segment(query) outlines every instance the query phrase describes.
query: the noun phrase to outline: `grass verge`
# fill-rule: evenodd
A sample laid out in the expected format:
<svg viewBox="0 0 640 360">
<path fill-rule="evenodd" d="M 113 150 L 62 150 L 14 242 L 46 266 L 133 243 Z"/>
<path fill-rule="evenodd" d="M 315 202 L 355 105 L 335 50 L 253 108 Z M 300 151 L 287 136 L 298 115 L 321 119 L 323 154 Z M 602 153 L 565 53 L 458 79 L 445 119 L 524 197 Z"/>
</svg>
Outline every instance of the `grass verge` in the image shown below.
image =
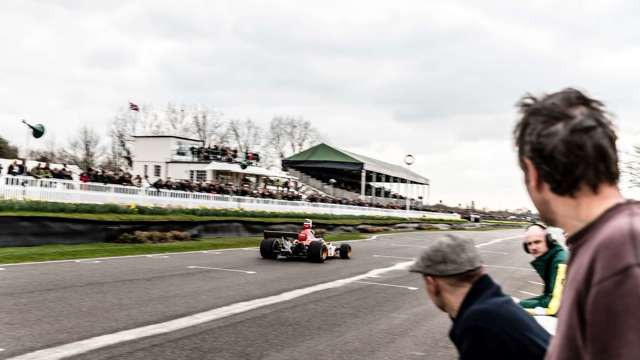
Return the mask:
<svg viewBox="0 0 640 360">
<path fill-rule="evenodd" d="M 252 237 L 215 238 L 205 238 L 200 240 L 157 244 L 126 244 L 104 243 L 92 243 L 72 245 L 57 244 L 28 247 L 6 247 L 0 248 L 0 264 L 5 264 L 60 260 L 67 260 L 91 258 L 136 255 L 154 254 L 225 249 L 233 248 L 254 247 L 258 246 L 262 237 L 254 236 Z M 328 241 L 358 240 L 368 238 L 370 234 L 352 233 L 339 233 L 335 234 L 329 234 L 324 238 Z"/>
</svg>

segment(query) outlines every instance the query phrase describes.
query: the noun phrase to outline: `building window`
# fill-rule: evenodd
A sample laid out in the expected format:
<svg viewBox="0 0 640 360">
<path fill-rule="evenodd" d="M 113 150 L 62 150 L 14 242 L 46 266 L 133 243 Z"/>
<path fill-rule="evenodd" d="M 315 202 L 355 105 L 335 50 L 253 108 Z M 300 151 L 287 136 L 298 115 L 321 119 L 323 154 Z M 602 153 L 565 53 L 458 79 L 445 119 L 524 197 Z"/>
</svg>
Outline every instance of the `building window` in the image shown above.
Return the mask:
<svg viewBox="0 0 640 360">
<path fill-rule="evenodd" d="M 204 170 L 190 170 L 189 173 L 189 179 L 192 181 L 202 181 L 202 182 L 206 181 L 206 171 Z"/>
<path fill-rule="evenodd" d="M 144 176 L 148 176 L 148 165 L 144 165 Z"/>
<path fill-rule="evenodd" d="M 154 176 L 156 177 L 160 177 L 161 175 L 161 166 L 159 165 L 154 165 Z"/>
</svg>

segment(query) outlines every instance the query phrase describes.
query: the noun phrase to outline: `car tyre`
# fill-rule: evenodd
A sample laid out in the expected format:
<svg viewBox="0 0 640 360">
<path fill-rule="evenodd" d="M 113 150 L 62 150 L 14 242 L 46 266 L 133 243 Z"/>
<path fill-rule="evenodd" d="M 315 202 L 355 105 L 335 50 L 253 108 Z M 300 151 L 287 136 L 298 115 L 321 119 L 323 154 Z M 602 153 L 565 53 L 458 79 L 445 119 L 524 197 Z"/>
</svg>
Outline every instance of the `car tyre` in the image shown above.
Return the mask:
<svg viewBox="0 0 640 360">
<path fill-rule="evenodd" d="M 343 259 L 350 259 L 352 255 L 352 249 L 350 245 L 348 244 L 341 244 L 339 251 L 340 258 Z"/>
<path fill-rule="evenodd" d="M 324 242 L 320 241 L 314 241 L 309 245 L 308 254 L 308 259 L 313 262 L 322 263 L 325 261 L 328 256 L 328 249 Z"/>
<path fill-rule="evenodd" d="M 271 238 L 267 238 L 269 239 L 263 239 L 260 244 L 260 253 L 263 258 L 268 259 L 276 259 L 278 256 L 278 252 L 276 248 L 277 246 L 277 239 Z"/>
</svg>

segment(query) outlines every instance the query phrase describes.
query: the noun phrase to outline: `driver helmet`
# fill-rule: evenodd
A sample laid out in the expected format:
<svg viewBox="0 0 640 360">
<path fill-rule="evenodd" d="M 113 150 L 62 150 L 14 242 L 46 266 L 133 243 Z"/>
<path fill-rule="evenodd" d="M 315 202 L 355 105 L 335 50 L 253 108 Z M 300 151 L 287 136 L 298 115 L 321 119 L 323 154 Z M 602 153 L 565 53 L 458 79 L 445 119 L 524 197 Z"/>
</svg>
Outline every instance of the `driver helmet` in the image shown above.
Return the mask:
<svg viewBox="0 0 640 360">
<path fill-rule="evenodd" d="M 306 229 L 311 229 L 312 227 L 312 220 L 309 219 L 305 219 L 304 223 L 303 224 L 303 228 Z"/>
</svg>

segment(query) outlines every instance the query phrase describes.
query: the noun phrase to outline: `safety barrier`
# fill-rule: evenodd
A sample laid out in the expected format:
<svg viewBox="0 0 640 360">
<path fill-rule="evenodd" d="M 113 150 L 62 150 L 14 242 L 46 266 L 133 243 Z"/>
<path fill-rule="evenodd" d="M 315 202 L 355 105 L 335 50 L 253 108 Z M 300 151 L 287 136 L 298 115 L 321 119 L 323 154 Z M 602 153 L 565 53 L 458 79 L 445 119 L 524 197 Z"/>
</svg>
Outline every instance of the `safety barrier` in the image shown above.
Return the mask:
<svg viewBox="0 0 640 360">
<path fill-rule="evenodd" d="M 344 215 L 388 216 L 416 218 L 460 219 L 460 215 L 456 214 L 419 211 L 410 211 L 345 205 L 269 199 L 191 192 L 180 191 L 96 183 L 85 183 L 74 181 L 54 179 L 38 179 L 30 177 L 12 176 L 1 176 L 0 181 L 0 198 L 4 199 L 25 200 L 34 200 L 56 202 L 105 204 L 110 203 L 128 205 L 133 203 L 137 205 L 152 206 L 194 208 L 202 207 L 283 212 L 296 212 Z"/>
</svg>

